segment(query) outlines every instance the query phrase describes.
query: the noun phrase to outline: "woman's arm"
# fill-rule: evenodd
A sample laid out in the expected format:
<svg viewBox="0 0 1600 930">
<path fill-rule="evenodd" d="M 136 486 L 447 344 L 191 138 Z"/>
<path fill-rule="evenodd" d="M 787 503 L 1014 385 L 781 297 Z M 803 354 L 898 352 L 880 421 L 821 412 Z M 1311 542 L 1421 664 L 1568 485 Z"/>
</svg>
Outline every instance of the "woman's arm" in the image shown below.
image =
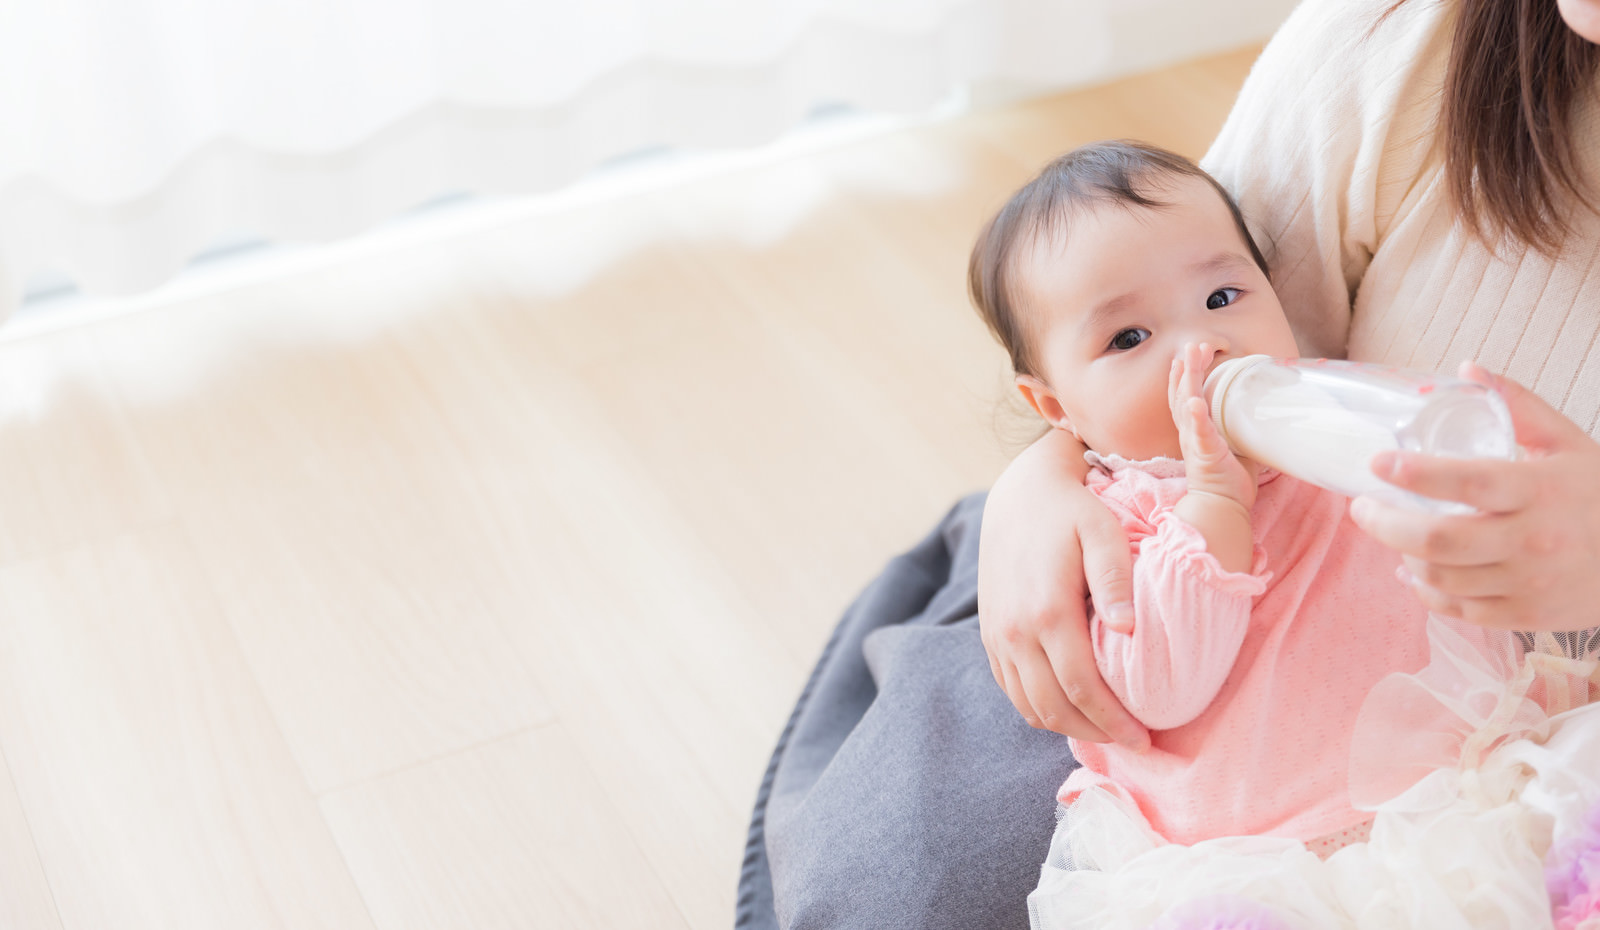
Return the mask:
<svg viewBox="0 0 1600 930">
<path fill-rule="evenodd" d="M 1505 397 L 1527 458 L 1514 462 L 1436 458 L 1406 453 L 1387 453 L 1374 458 L 1373 471 L 1392 484 L 1431 497 L 1468 503 L 1482 512 L 1464 516 L 1434 516 L 1361 497 L 1351 505 L 1351 517 L 1369 535 L 1402 553 L 1415 591 L 1430 610 L 1484 626 L 1529 631 L 1576 631 L 1600 624 L 1600 446 L 1575 424 L 1522 386 L 1465 363 L 1461 375 L 1494 387 Z"/>
<path fill-rule="evenodd" d="M 1113 740 L 1138 752 L 1149 746 L 1149 734 L 1106 687 L 1099 673 L 1089 635 L 1086 605 L 1091 598 L 1108 623 L 1124 630 L 1132 628 L 1131 562 L 1126 535 L 1117 520 L 1084 485 L 1084 447 L 1065 431 L 1052 429 L 1017 457 L 994 484 L 986 502 L 980 540 L 979 579 L 980 628 L 995 679 L 1029 724 L 1094 743 Z"/>
</svg>

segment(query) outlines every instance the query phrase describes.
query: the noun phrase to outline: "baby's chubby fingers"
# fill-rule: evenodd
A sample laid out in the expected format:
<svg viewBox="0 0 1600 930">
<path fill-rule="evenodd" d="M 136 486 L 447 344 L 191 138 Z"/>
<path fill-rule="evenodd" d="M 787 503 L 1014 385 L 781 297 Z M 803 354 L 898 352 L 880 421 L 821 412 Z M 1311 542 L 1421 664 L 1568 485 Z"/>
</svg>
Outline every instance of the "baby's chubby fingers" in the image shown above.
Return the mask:
<svg viewBox="0 0 1600 930">
<path fill-rule="evenodd" d="M 1208 406 L 1202 398 L 1189 398 L 1186 407 L 1188 430 L 1195 452 L 1210 459 L 1217 459 L 1229 454 L 1229 450 L 1214 422 L 1211 418 Z"/>
<path fill-rule="evenodd" d="M 1182 387 L 1185 398 L 1202 398 L 1204 382 L 1210 360 L 1216 356 L 1216 348 L 1204 342 L 1198 344 L 1190 343 L 1185 346 L 1184 355 L 1184 382 Z"/>
<path fill-rule="evenodd" d="M 1216 351 L 1206 343 L 1188 343 L 1175 359 L 1173 384 L 1170 391 L 1174 420 L 1179 429 L 1180 439 L 1186 458 L 1195 455 L 1202 455 L 1214 460 L 1227 452 L 1225 443 L 1210 416 L 1210 411 L 1203 394 L 1207 363 Z"/>
<path fill-rule="evenodd" d="M 1184 371 L 1183 359 L 1181 353 L 1173 358 L 1169 371 L 1168 397 L 1169 407 L 1175 424 L 1182 428 L 1182 410 L 1183 404 L 1180 392 Z"/>
<path fill-rule="evenodd" d="M 1169 407 L 1176 425 L 1182 429 L 1190 415 L 1188 400 L 1202 396 L 1206 365 L 1205 358 L 1210 349 L 1204 344 L 1186 343 L 1174 357 L 1169 373 L 1168 395 Z"/>
</svg>

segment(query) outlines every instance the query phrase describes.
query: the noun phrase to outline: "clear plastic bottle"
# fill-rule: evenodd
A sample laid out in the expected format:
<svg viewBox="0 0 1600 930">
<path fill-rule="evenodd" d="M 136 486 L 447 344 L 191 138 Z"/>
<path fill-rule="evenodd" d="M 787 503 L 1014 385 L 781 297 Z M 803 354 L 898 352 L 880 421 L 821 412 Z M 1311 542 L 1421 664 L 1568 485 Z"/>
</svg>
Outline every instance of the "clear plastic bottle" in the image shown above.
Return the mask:
<svg viewBox="0 0 1600 930">
<path fill-rule="evenodd" d="M 1514 459 L 1517 451 L 1511 419 L 1504 402 L 1495 391 L 1474 382 L 1369 364 L 1320 359 L 1283 359 L 1257 355 L 1224 361 L 1211 372 L 1204 385 L 1212 417 L 1230 448 L 1237 454 L 1319 486 L 1350 496 L 1368 495 L 1391 502 L 1437 512 L 1472 512 L 1468 505 L 1423 497 L 1401 490 L 1372 474 L 1369 463 L 1376 454 L 1393 449 L 1446 457 Z"/>
</svg>

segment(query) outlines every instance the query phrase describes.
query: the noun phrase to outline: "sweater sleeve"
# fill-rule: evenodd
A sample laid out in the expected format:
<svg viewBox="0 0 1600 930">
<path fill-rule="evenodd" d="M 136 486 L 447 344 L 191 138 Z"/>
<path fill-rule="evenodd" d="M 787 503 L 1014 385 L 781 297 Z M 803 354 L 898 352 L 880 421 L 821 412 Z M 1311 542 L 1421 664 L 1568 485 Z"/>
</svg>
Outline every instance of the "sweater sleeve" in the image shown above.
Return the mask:
<svg viewBox="0 0 1600 930">
<path fill-rule="evenodd" d="M 1265 555 L 1258 546 L 1250 574 L 1227 572 L 1207 550 L 1201 533 L 1170 510 L 1155 518 L 1156 532 L 1143 541 L 1133 567 L 1135 619 L 1131 634 L 1118 633 L 1095 620 L 1092 630 L 1097 662 L 1104 680 L 1132 714 L 1152 730 L 1170 729 L 1192 721 L 1213 701 L 1232 669 L 1249 625 L 1253 599 L 1266 589 Z"/>
<path fill-rule="evenodd" d="M 1435 46 L 1449 40 L 1438 21 L 1448 4 L 1411 3 L 1391 11 L 1392 0 L 1304 0 L 1279 29 L 1253 67 L 1222 130 L 1202 163 L 1234 197 L 1269 261 L 1274 287 L 1293 324 L 1302 355 L 1345 357 L 1353 298 L 1387 226 L 1407 198 L 1418 196 L 1423 163 L 1431 158 L 1443 56 Z"/>
</svg>

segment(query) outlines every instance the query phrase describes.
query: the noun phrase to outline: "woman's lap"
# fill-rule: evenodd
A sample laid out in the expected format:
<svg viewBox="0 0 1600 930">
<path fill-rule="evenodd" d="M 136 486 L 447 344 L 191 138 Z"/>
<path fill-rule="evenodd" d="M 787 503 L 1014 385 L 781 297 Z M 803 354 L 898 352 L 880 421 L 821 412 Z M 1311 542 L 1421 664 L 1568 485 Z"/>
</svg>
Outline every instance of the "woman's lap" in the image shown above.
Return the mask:
<svg viewBox="0 0 1600 930">
<path fill-rule="evenodd" d="M 1074 765 L 1065 738 L 1026 726 L 993 680 L 979 636 L 976 613 L 977 541 L 983 498 L 978 494 L 960 501 L 918 546 L 893 560 L 845 613 L 780 739 L 754 810 L 734 926 L 743 930 L 897 926 L 973 930 L 1027 926 L 1026 895 L 1036 882 L 1054 828 L 1055 790 Z"/>
</svg>

